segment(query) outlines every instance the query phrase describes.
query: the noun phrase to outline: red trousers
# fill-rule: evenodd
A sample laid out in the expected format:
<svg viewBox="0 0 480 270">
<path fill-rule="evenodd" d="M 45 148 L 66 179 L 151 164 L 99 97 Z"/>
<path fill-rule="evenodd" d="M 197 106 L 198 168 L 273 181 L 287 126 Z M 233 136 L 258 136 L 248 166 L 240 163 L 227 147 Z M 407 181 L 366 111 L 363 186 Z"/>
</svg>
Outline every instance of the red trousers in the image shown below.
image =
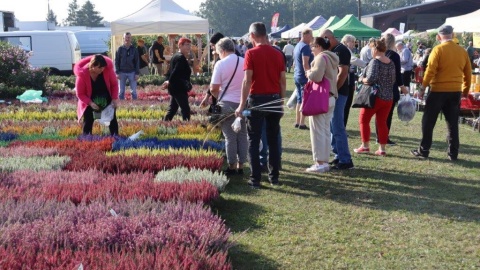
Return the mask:
<svg viewBox="0 0 480 270">
<path fill-rule="evenodd" d="M 369 109 L 367 108 L 362 108 L 360 111 L 359 117 L 360 131 L 362 142 L 369 142 L 371 133 L 370 124 L 371 118 L 375 115 L 375 119 L 378 133 L 377 137 L 380 144 L 386 144 L 388 139 L 389 131 L 387 124 L 387 120 L 391 107 L 393 104 L 393 100 L 384 100 L 377 97 L 376 99 L 374 108 Z"/>
</svg>

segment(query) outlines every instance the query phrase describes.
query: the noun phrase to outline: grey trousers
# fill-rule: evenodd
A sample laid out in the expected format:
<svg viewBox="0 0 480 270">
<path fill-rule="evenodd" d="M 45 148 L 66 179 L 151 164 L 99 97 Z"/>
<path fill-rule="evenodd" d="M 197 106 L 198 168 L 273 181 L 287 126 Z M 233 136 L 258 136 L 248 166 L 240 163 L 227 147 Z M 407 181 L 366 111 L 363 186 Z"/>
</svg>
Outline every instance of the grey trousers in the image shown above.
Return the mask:
<svg viewBox="0 0 480 270">
<path fill-rule="evenodd" d="M 221 129 L 223 134 L 225 138 L 225 142 L 227 161 L 230 164 L 245 163 L 247 159 L 248 148 L 247 129 L 246 124 L 244 119 L 242 119 L 241 124 L 241 130 L 237 133 L 234 132 L 231 126 L 235 120 L 234 112 L 240 103 L 236 103 L 227 101 L 222 101 L 218 103 L 222 108 L 222 113 L 227 113 L 232 115 L 224 120 L 221 124 Z"/>
</svg>

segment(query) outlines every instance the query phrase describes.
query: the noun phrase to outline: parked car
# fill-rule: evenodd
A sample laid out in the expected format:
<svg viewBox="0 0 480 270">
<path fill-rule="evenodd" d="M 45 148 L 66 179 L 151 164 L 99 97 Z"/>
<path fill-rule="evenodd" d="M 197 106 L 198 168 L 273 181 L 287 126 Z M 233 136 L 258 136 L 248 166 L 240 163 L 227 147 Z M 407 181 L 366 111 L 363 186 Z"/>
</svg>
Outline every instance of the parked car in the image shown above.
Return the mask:
<svg viewBox="0 0 480 270">
<path fill-rule="evenodd" d="M 111 34 L 111 30 L 85 30 L 79 31 L 74 33 L 80 45 L 81 50 L 82 54 L 82 58 L 90 55 L 97 54 L 107 55 L 109 49 L 108 44 L 109 39 L 110 41 Z"/>
<path fill-rule="evenodd" d="M 0 33 L 0 41 L 4 41 L 20 47 L 26 51 L 31 53 L 29 60 L 30 65 L 34 67 L 48 67 L 50 71 L 50 74 L 59 75 L 73 75 L 73 67 L 81 58 L 81 53 L 80 46 L 73 32 L 67 31 L 15 31 L 13 32 L 6 32 Z"/>
</svg>

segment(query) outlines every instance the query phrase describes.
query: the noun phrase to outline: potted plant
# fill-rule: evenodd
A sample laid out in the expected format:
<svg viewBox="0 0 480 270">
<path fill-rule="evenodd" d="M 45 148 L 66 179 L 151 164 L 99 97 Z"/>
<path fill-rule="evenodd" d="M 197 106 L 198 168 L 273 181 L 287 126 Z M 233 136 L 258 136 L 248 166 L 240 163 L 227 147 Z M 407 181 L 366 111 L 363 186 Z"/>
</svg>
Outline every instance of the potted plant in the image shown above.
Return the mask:
<svg viewBox="0 0 480 270">
<path fill-rule="evenodd" d="M 100 119 L 101 117 L 101 112 L 107 105 L 107 99 L 104 97 L 95 97 L 93 100 L 93 101 L 99 108 L 99 110 L 93 110 L 93 113 L 94 119 Z"/>
</svg>

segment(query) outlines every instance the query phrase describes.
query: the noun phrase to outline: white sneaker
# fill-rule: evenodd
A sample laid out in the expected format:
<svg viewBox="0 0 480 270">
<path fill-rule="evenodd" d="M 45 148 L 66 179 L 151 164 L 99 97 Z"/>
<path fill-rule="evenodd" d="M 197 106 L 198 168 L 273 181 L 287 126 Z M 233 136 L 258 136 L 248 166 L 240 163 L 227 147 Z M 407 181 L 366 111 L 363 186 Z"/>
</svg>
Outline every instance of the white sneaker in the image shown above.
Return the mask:
<svg viewBox="0 0 480 270">
<path fill-rule="evenodd" d="M 329 170 L 329 164 L 327 163 L 325 163 L 321 165 L 319 164 L 315 164 L 310 167 L 306 169 L 306 172 L 316 172 L 321 173 L 330 171 Z"/>
</svg>

